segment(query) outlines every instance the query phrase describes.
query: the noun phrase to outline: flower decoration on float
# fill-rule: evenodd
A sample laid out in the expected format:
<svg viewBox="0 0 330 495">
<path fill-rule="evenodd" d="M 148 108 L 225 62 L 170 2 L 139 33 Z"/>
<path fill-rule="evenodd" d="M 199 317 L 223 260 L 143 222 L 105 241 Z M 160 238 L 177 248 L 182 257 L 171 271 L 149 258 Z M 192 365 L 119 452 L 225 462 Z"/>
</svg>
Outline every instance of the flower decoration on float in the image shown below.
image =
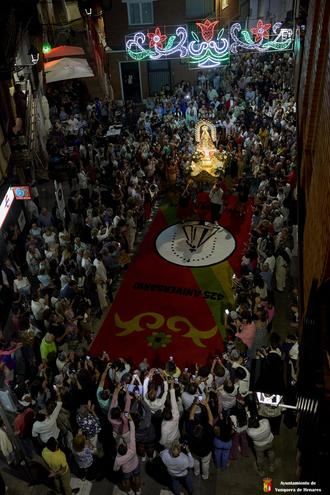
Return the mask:
<svg viewBox="0 0 330 495">
<path fill-rule="evenodd" d="M 192 161 L 197 162 L 201 160 L 202 158 L 202 154 L 198 151 L 196 150 L 192 155 Z"/>
</svg>

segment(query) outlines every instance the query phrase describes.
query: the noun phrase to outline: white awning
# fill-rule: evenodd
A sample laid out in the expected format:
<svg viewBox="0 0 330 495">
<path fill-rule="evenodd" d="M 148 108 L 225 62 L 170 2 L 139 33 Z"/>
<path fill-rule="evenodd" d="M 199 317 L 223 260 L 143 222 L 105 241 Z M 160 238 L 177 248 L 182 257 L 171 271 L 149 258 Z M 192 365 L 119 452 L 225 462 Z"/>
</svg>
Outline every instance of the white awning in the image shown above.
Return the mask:
<svg viewBox="0 0 330 495">
<path fill-rule="evenodd" d="M 49 60 L 57 58 L 67 57 L 84 56 L 85 52 L 83 48 L 78 46 L 60 45 L 61 46 L 54 47 L 49 53 L 45 54 L 45 59 Z"/>
<path fill-rule="evenodd" d="M 50 83 L 72 79 L 81 78 L 93 77 L 94 74 L 86 59 L 71 58 L 67 57 L 45 63 L 44 67 L 46 78 L 46 82 Z"/>
</svg>

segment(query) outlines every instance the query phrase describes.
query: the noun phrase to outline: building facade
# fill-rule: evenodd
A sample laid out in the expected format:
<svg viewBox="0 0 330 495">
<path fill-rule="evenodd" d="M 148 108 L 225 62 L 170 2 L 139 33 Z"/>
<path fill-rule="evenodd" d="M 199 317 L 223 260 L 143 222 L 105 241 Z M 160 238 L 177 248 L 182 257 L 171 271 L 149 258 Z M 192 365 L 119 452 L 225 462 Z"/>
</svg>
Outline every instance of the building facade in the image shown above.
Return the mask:
<svg viewBox="0 0 330 495">
<path fill-rule="evenodd" d="M 196 71 L 186 59 L 166 59 L 150 61 L 143 60 L 137 61 L 130 59 L 127 55 L 125 48 L 126 37 L 138 31 L 147 32 L 153 32 L 158 26 L 162 33 L 167 26 L 191 26 L 194 22 L 206 19 L 217 19 L 220 27 L 228 28 L 231 24 L 238 21 L 250 28 L 249 23 L 255 25 L 258 13 L 262 13 L 262 20 L 274 19 L 284 21 L 292 6 L 292 0 L 286 0 L 282 2 L 284 8 L 271 11 L 274 2 L 269 3 L 269 9 L 261 8 L 261 2 L 245 0 L 180 0 L 170 3 L 166 0 L 119 0 L 112 3 L 112 8 L 103 13 L 107 43 L 111 50 L 108 56 L 110 77 L 115 99 L 131 99 L 140 101 L 159 92 L 160 88 L 167 85 L 173 88 L 178 83 L 183 80 L 193 83 L 196 81 Z"/>
<path fill-rule="evenodd" d="M 327 471 L 330 464 L 330 320 L 330 176 L 328 160 L 330 153 L 330 48 L 329 44 L 330 18 L 329 3 L 325 0 L 301 0 L 297 5 L 295 16 L 297 20 L 296 61 L 297 135 L 298 142 L 299 206 L 300 258 L 300 304 L 303 317 L 301 321 L 298 393 L 317 399 L 319 405 L 315 415 L 311 417 L 301 416 L 298 428 L 299 440 L 298 444 L 301 479 L 308 481 L 315 481 L 323 493 L 329 493 L 330 484 Z"/>
</svg>

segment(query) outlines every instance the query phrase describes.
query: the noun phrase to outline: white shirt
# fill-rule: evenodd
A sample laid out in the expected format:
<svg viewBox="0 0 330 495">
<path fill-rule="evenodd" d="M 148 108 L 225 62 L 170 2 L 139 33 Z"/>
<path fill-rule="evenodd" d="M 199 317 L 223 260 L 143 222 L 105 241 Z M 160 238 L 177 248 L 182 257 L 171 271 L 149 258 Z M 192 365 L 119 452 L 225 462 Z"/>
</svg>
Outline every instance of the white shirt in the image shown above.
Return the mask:
<svg viewBox="0 0 330 495">
<path fill-rule="evenodd" d="M 264 262 L 266 264 L 268 264 L 269 268 L 269 269 L 273 274 L 273 272 L 275 268 L 275 261 L 276 263 L 275 257 L 274 255 L 270 255 L 272 256 L 266 258 Z"/>
<path fill-rule="evenodd" d="M 30 287 L 30 283 L 27 277 L 22 277 L 22 279 L 21 280 L 17 279 L 15 279 L 13 284 L 14 286 L 14 291 L 16 292 L 20 290 L 21 289 L 25 288 Z"/>
<path fill-rule="evenodd" d="M 193 468 L 194 464 L 194 460 L 190 452 L 188 454 L 180 453 L 178 457 L 172 457 L 167 449 L 161 452 L 160 451 L 160 456 L 163 462 L 167 468 L 169 474 L 173 477 L 185 477 L 188 473 L 188 468 Z"/>
<path fill-rule="evenodd" d="M 251 439 L 252 439 L 255 446 L 256 447 L 263 447 L 269 443 L 273 441 L 274 437 L 271 431 L 270 426 L 268 419 L 261 419 L 259 422 L 260 425 L 259 428 L 249 428 L 247 429 L 247 433 Z"/>
<path fill-rule="evenodd" d="M 220 188 L 216 188 L 218 189 L 212 189 L 209 194 L 210 201 L 214 204 L 221 205 L 222 205 L 223 190 Z"/>
<path fill-rule="evenodd" d="M 179 439 L 180 435 L 179 430 L 179 421 L 180 417 L 174 389 L 172 388 L 170 391 L 171 406 L 172 414 L 172 420 L 163 420 L 161 426 L 161 435 L 160 444 L 165 446 L 165 448 L 169 448 L 175 440 Z"/>
<path fill-rule="evenodd" d="M 88 187 L 88 178 L 87 174 L 83 171 L 82 171 L 78 173 L 79 188 L 80 187 L 82 189 L 87 189 Z"/>
<path fill-rule="evenodd" d="M 45 304 L 45 300 L 41 298 L 39 301 L 36 301 L 32 300 L 31 303 L 31 310 L 34 316 L 34 317 L 37 321 L 41 321 L 43 317 L 43 312 L 49 307 Z"/>
<path fill-rule="evenodd" d="M 165 404 L 167 396 L 168 389 L 168 385 L 167 381 L 164 381 L 164 392 L 162 396 L 157 398 L 153 401 L 151 401 L 148 397 L 149 376 L 144 380 L 143 387 L 143 396 L 144 400 L 147 404 L 151 410 L 151 411 L 154 415 L 155 412 L 160 410 L 163 411 Z"/>
<path fill-rule="evenodd" d="M 49 416 L 43 421 L 37 421 L 33 424 L 32 431 L 32 437 L 36 437 L 39 436 L 42 442 L 45 443 L 52 437 L 56 439 L 58 438 L 60 431 L 58 427 L 56 422 L 63 403 L 58 401 L 53 413 Z"/>
</svg>

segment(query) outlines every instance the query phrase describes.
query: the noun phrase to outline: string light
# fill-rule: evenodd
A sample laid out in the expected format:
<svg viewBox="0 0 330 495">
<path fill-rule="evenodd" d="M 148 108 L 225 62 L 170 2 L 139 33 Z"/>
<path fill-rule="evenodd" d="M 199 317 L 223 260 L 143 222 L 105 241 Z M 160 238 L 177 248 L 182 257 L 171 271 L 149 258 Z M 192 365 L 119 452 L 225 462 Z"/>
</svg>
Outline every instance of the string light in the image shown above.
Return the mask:
<svg viewBox="0 0 330 495">
<path fill-rule="evenodd" d="M 255 42 L 251 37 L 250 33 L 246 30 L 242 30 L 240 23 L 234 23 L 230 28 L 230 36 L 233 41 L 230 46 L 230 51 L 236 54 L 239 48 L 249 51 L 256 51 L 261 53 L 275 51 L 283 51 L 292 49 L 293 41 L 293 32 L 291 29 L 281 28 L 282 23 L 278 22 L 272 26 L 272 32 L 275 38 L 270 40 L 268 31 L 272 25 L 262 23 L 262 21 L 258 21 L 257 26 L 250 31 L 255 35 Z"/>
<path fill-rule="evenodd" d="M 293 44 L 293 30 L 281 27 L 283 23 L 265 24 L 260 19 L 251 30 L 254 40 L 248 30 L 243 30 L 239 23 L 232 24 L 229 30 L 229 40 L 223 36 L 224 30 L 220 30 L 215 34 L 216 27 L 220 21 L 211 21 L 207 19 L 203 22 L 195 22 L 196 27 L 200 30 L 202 40 L 194 30 L 190 31 L 188 40 L 188 30 L 183 26 L 179 26 L 173 34 L 163 33 L 159 27 L 147 33 L 147 37 L 143 32 L 138 32 L 126 38 L 126 50 L 129 56 L 136 61 L 151 60 L 158 60 L 162 58 L 175 57 L 183 59 L 187 58 L 189 62 L 200 68 L 214 68 L 229 62 L 230 53 L 236 53 L 240 50 L 261 52 L 266 52 L 292 50 Z"/>
</svg>

